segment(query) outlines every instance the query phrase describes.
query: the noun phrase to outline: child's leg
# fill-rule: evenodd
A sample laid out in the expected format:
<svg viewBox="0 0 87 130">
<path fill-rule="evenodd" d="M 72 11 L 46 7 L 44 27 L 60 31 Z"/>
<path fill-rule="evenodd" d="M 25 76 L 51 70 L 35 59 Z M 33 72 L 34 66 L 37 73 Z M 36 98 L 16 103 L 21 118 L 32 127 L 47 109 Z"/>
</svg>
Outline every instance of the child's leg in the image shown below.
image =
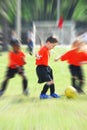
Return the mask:
<svg viewBox="0 0 87 130">
<path fill-rule="evenodd" d="M 51 96 L 54 92 L 55 94 L 55 87 L 54 83 L 50 85 L 50 94 Z"/>
<path fill-rule="evenodd" d="M 0 92 L 1 94 L 0 95 L 2 95 L 6 89 L 9 79 L 14 77 L 16 70 L 14 69 L 8 68 L 7 71 L 5 79 L 2 84 Z"/>
<path fill-rule="evenodd" d="M 82 88 L 84 84 L 84 82 L 85 81 L 81 80 L 79 82 L 79 87 Z"/>
<path fill-rule="evenodd" d="M 23 93 L 24 95 L 28 95 L 29 94 L 27 86 L 28 86 L 28 81 L 26 77 L 24 77 L 22 81 L 23 89 Z"/>
<path fill-rule="evenodd" d="M 19 67 L 18 70 L 19 75 L 22 77 L 22 81 L 23 91 L 25 91 L 26 90 L 28 85 L 28 81 L 23 67 Z"/>
<path fill-rule="evenodd" d="M 75 66 L 71 65 L 69 65 L 69 68 L 71 76 L 71 86 L 75 88 L 77 90 L 78 89 L 77 82 L 78 77 L 77 76 L 77 72 L 78 74 L 77 69 L 79 69 Z"/>
<path fill-rule="evenodd" d="M 29 54 L 32 55 L 33 51 L 33 42 L 31 40 L 28 44 L 28 46 Z"/>
<path fill-rule="evenodd" d="M 77 77 L 72 77 L 71 80 L 71 86 L 75 88 L 76 89 L 77 89 L 76 78 Z"/>
<path fill-rule="evenodd" d="M 47 92 L 49 88 L 49 84 L 46 83 L 44 86 L 42 92 L 41 90 L 41 94 L 46 94 L 46 92 Z"/>
<path fill-rule="evenodd" d="M 27 89 L 28 81 L 26 77 L 23 77 L 22 83 L 23 87 L 23 91 Z"/>
<path fill-rule="evenodd" d="M 55 86 L 53 82 L 50 86 L 50 95 L 54 98 L 60 98 L 60 96 L 59 95 L 55 93 Z"/>
<path fill-rule="evenodd" d="M 77 91 L 80 93 L 84 93 L 84 91 L 82 90 L 84 83 L 82 80 L 79 80 L 78 83 L 78 87 Z"/>
<path fill-rule="evenodd" d="M 3 94 L 6 89 L 9 79 L 10 78 L 6 78 L 3 82 L 1 87 L 0 94 L 1 96 Z"/>
<path fill-rule="evenodd" d="M 84 93 L 84 91 L 82 90 L 84 83 L 84 78 L 82 68 L 80 66 L 78 73 L 78 92 L 80 93 Z"/>
<path fill-rule="evenodd" d="M 55 87 L 53 79 L 53 71 L 49 66 L 48 68 L 49 76 L 51 80 L 52 81 L 48 82 L 50 89 L 50 95 L 52 95 L 55 91 Z"/>
<path fill-rule="evenodd" d="M 23 93 L 26 95 L 28 95 L 28 90 L 27 85 L 28 87 L 28 81 L 23 67 L 19 67 L 17 71 L 18 71 L 18 74 L 22 77 L 22 81 Z"/>
<path fill-rule="evenodd" d="M 78 92 L 80 93 L 84 93 L 84 91 L 82 89 L 84 85 L 84 80 L 79 80 L 78 87 Z"/>
<path fill-rule="evenodd" d="M 40 98 L 49 98 L 48 94 L 47 96 L 46 93 L 50 87 L 50 96 L 54 98 L 60 98 L 60 96 L 55 93 L 55 87 L 53 81 L 48 81 L 50 82 L 47 82 L 44 86 L 42 91 L 41 92 Z"/>
</svg>

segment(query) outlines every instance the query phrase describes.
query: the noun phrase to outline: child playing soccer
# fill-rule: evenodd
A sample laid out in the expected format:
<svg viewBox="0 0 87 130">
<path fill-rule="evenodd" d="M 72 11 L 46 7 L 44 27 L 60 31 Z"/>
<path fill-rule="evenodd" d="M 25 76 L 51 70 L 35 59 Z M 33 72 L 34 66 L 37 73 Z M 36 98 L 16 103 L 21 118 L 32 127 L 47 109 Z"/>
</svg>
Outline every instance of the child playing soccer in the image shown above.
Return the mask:
<svg viewBox="0 0 87 130">
<path fill-rule="evenodd" d="M 13 78 L 15 75 L 15 74 L 19 74 L 22 78 L 23 92 L 25 95 L 28 95 L 28 90 L 27 86 L 28 82 L 25 74 L 23 66 L 24 66 L 26 62 L 25 62 L 24 58 L 25 60 L 25 54 L 21 51 L 20 46 L 20 42 L 19 44 L 18 40 L 13 40 L 12 42 L 11 40 L 12 49 L 13 50 L 9 52 L 9 63 L 7 71 L 5 78 L 5 79 L 2 84 L 0 92 L 0 96 L 3 95 L 4 91 L 5 92 L 9 79 Z"/>
<path fill-rule="evenodd" d="M 48 67 L 48 61 L 50 56 L 50 52 L 49 51 L 54 48 L 57 44 L 58 40 L 57 42 L 57 39 L 51 36 L 47 38 L 46 43 L 41 49 L 40 47 L 40 49 L 36 55 L 36 66 L 37 64 L 36 71 L 38 79 L 38 83 L 42 83 L 46 82 L 46 83 L 43 88 L 43 90 L 42 90 L 40 95 L 40 99 L 45 99 L 51 97 L 55 98 L 59 98 L 60 96 L 55 93 L 55 85 L 53 79 L 53 72 L 51 68 L 50 67 L 49 65 Z M 50 96 L 49 96 L 45 93 L 47 92 L 50 87 Z"/>
<path fill-rule="evenodd" d="M 83 93 L 84 93 L 82 89 L 84 83 L 84 79 L 83 72 L 81 66 L 84 61 L 87 61 L 87 53 L 86 53 L 81 49 L 83 44 L 84 43 L 79 42 L 81 41 L 76 40 L 72 45 L 72 49 L 67 52 L 61 56 L 60 56 L 54 59 L 56 60 L 54 61 L 58 61 L 60 58 L 62 62 L 63 61 L 67 60 L 69 65 L 69 68 L 71 76 L 71 85 L 78 91 L 76 92 Z"/>
</svg>

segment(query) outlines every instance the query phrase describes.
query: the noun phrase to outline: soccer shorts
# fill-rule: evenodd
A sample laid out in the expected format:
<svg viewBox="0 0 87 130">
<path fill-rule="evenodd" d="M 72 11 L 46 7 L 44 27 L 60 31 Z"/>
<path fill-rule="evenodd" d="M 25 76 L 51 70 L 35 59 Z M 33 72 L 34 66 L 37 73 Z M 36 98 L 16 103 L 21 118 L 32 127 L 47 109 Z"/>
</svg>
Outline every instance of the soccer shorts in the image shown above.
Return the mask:
<svg viewBox="0 0 87 130">
<path fill-rule="evenodd" d="M 53 74 L 52 69 L 48 66 L 40 65 L 36 67 L 36 72 L 38 79 L 38 83 L 42 83 L 51 81 L 52 79 L 53 81 Z"/>
<path fill-rule="evenodd" d="M 12 68 L 8 67 L 6 75 L 6 77 L 12 78 L 16 75 L 14 74 L 24 75 L 25 74 L 24 69 L 21 65 L 20 70 L 21 70 L 20 72 L 18 68 Z"/>
<path fill-rule="evenodd" d="M 79 66 L 69 65 L 69 67 L 71 75 L 76 77 L 81 80 L 83 80 L 84 76 L 83 77 L 83 72 L 81 66 Z"/>
</svg>

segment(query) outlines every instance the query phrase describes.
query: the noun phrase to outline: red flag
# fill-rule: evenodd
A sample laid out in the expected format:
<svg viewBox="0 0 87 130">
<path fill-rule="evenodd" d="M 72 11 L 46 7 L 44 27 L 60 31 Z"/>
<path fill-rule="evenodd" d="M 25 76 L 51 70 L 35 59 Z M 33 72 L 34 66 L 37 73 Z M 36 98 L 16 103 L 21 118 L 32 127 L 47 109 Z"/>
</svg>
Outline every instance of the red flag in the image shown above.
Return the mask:
<svg viewBox="0 0 87 130">
<path fill-rule="evenodd" d="M 63 20 L 62 16 L 61 16 L 58 21 L 58 28 L 60 28 L 61 29 L 63 25 Z"/>
</svg>

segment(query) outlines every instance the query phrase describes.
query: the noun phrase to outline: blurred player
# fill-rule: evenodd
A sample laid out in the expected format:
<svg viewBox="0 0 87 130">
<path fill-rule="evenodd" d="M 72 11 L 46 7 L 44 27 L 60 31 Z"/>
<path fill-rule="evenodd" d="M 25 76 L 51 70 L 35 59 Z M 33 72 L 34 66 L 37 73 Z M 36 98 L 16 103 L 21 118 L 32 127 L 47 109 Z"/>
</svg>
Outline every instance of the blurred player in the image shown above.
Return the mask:
<svg viewBox="0 0 87 130">
<path fill-rule="evenodd" d="M 64 54 L 54 59 L 56 60 L 54 61 L 58 61 L 60 58 L 62 62 L 63 61 L 67 60 L 69 65 L 69 68 L 71 76 L 71 86 L 72 86 L 80 93 L 84 93 L 84 91 L 82 90 L 84 83 L 84 79 L 83 72 L 81 66 L 84 61 L 87 61 L 87 53 L 82 50 L 81 48 L 84 46 L 83 43 L 79 42 L 81 41 L 76 40 L 72 45 L 72 49 L 70 50 Z"/>
<path fill-rule="evenodd" d="M 34 34 L 33 29 L 30 29 L 27 33 L 27 41 L 28 51 L 30 55 L 32 55 L 34 50 L 34 46 L 35 38 Z"/>
<path fill-rule="evenodd" d="M 51 36 L 52 37 L 48 37 L 46 41 L 46 44 L 41 48 L 40 49 L 36 55 L 36 66 L 37 64 L 36 71 L 38 79 L 38 83 L 43 83 L 47 82 L 46 83 L 43 88 L 43 90 L 42 90 L 40 95 L 40 99 L 45 99 L 51 97 L 55 98 L 59 98 L 60 96 L 55 93 L 55 85 L 53 79 L 53 72 L 49 65 L 48 66 L 48 61 L 50 56 L 50 52 L 49 51 L 54 48 L 57 44 L 58 40 L 57 42 L 57 39 Z M 49 96 L 45 93 L 47 92 L 50 87 L 50 96 Z"/>
<path fill-rule="evenodd" d="M 11 35 L 10 41 L 10 45 L 13 44 L 13 41 L 18 40 L 17 33 L 16 31 L 12 30 Z"/>
<path fill-rule="evenodd" d="M 25 74 L 23 66 L 24 66 L 26 62 L 25 61 L 25 54 L 21 51 L 20 44 L 18 41 L 19 40 L 13 40 L 13 42 L 11 42 L 12 47 L 12 51 L 9 52 L 9 63 L 7 71 L 5 78 L 5 79 L 2 84 L 0 91 L 0 96 L 3 95 L 4 91 L 5 92 L 9 79 L 13 78 L 15 75 L 15 74 L 19 74 L 22 78 L 23 92 L 25 95 L 28 95 L 28 90 L 27 86 L 28 82 Z"/>
</svg>

